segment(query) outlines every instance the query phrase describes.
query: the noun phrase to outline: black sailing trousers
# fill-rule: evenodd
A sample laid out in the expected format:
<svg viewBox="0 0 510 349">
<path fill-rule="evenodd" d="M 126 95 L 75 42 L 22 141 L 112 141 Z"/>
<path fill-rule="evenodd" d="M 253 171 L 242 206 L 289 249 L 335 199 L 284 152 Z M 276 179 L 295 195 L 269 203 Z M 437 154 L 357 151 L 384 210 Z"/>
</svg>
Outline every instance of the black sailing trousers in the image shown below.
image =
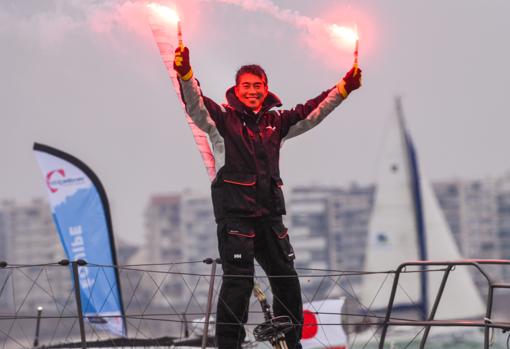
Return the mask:
<svg viewBox="0 0 510 349">
<path fill-rule="evenodd" d="M 281 216 L 257 218 L 231 218 L 223 219 L 218 222 L 218 246 L 223 268 L 223 278 L 217 308 L 216 340 L 219 349 L 240 349 L 246 334 L 243 324 L 247 323 L 249 306 L 254 284 L 254 259 L 258 262 L 268 276 L 273 296 L 273 312 L 275 316 L 288 315 L 294 324 L 293 329 L 285 335 L 289 349 L 300 348 L 301 326 L 303 319 L 302 304 L 300 284 L 294 266 L 294 252 Z"/>
</svg>

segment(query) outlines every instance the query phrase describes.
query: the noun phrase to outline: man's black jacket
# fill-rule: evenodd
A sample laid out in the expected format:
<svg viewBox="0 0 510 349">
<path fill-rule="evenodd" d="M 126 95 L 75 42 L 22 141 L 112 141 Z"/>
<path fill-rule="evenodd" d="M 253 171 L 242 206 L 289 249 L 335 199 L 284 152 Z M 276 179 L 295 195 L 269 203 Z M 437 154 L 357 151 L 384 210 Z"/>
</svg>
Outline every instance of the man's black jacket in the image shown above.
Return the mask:
<svg viewBox="0 0 510 349">
<path fill-rule="evenodd" d="M 300 134 L 312 128 L 324 119 L 343 99 L 336 86 L 322 93 L 318 96 L 289 110 L 274 110 L 273 108 L 282 106 L 279 98 L 270 92 L 264 101 L 262 109 L 256 114 L 244 106 L 235 95 L 233 86 L 226 93 L 227 104 L 221 105 L 202 95 L 198 82 L 193 78 L 187 81 L 180 81 L 182 98 L 188 114 L 198 128 L 206 133 L 213 148 L 214 156 L 214 165 L 217 171 L 212 184 L 212 196 L 215 216 L 217 220 L 229 217 L 261 217 L 282 215 L 286 213 L 282 189 L 283 183 L 280 177 L 279 164 L 280 148 L 284 140 Z"/>
</svg>

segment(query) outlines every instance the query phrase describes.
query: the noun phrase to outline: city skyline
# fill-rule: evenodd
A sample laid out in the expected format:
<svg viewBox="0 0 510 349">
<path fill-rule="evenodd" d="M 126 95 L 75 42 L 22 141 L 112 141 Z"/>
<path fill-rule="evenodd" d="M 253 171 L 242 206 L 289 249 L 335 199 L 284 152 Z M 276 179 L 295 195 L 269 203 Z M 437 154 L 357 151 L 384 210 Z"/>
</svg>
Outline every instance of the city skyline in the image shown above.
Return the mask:
<svg viewBox="0 0 510 349">
<path fill-rule="evenodd" d="M 364 260 L 367 252 L 367 240 L 377 189 L 375 185 L 363 186 L 352 185 L 348 187 L 302 186 L 292 188 L 287 207 L 288 217 L 286 224 L 289 228 L 291 241 L 297 256 L 296 266 L 302 274 L 304 295 L 328 295 L 334 285 L 317 278 L 307 276 L 309 271 L 367 271 Z M 158 266 L 165 269 L 165 265 L 184 265 L 180 271 L 198 275 L 203 272 L 203 258 L 217 258 L 216 234 L 212 233 L 210 227 L 215 225 L 212 207 L 207 195 L 185 192 L 173 194 L 161 194 L 151 198 L 144 212 L 145 231 L 143 244 L 127 243 L 117 237 L 116 244 L 120 266 Z M 434 191 L 452 234 L 463 257 L 469 259 L 507 259 L 510 254 L 510 175 L 493 180 L 489 179 L 470 181 L 444 181 L 433 183 Z M 10 265 L 24 265 L 28 262 L 53 263 L 65 258 L 57 235 L 54 229 L 48 205 L 42 200 L 34 200 L 31 204 L 0 203 L 0 248 L 0 260 L 5 260 Z M 183 286 L 181 276 L 177 274 L 168 278 L 166 286 L 169 292 L 182 295 Z M 509 268 L 485 268 L 495 280 L 506 280 L 510 274 Z M 473 271 L 473 277 L 481 294 L 486 292 L 486 279 Z M 348 279 L 349 288 L 360 286 L 361 276 L 354 274 Z M 207 298 L 207 285 L 203 285 L 195 291 Z M 179 302 L 185 303 L 189 300 L 181 297 Z M 62 277 L 63 283 L 68 278 Z"/>
<path fill-rule="evenodd" d="M 176 97 L 150 34 L 149 27 L 140 12 L 144 5 L 138 1 L 7 1 L 0 3 L 0 50 L 2 56 L 0 92 L 6 101 L 0 105 L 0 160 L 3 164 L 0 198 L 26 201 L 33 197 L 45 197 L 43 181 L 31 150 L 33 141 L 44 143 L 75 155 L 90 166 L 102 180 L 109 195 L 115 232 L 132 241 L 140 241 L 143 229 L 140 213 L 153 193 L 180 191 L 186 188 L 206 193 L 209 183 Z M 282 176 L 287 187 L 300 183 L 339 185 L 354 181 L 361 183 L 373 182 L 376 175 L 378 148 L 384 135 L 386 116 L 394 111 L 393 98 L 402 94 L 404 112 L 417 147 L 422 166 L 431 178 L 476 178 L 501 175 L 510 169 L 501 154 L 509 145 L 506 94 L 510 73 L 506 66 L 510 53 L 504 44 L 510 25 L 506 18 L 510 5 L 507 1 L 431 1 L 424 3 L 390 0 L 383 3 L 374 0 L 343 2 L 323 0 L 313 2 L 283 0 L 275 2 L 278 11 L 285 12 L 342 24 L 358 23 L 360 31 L 360 63 L 364 73 L 364 87 L 354 94 L 318 128 L 286 144 L 282 151 Z M 244 63 L 258 62 L 267 69 L 271 89 L 282 98 L 286 107 L 302 102 L 335 83 L 352 64 L 352 52 L 334 49 L 325 39 L 312 37 L 303 29 L 263 12 L 217 1 L 165 1 L 176 4 L 182 15 L 185 41 L 190 48 L 193 67 L 207 95 L 221 103 L 225 89 L 231 85 L 235 68 Z M 252 4 L 272 4 L 261 0 Z"/>
</svg>

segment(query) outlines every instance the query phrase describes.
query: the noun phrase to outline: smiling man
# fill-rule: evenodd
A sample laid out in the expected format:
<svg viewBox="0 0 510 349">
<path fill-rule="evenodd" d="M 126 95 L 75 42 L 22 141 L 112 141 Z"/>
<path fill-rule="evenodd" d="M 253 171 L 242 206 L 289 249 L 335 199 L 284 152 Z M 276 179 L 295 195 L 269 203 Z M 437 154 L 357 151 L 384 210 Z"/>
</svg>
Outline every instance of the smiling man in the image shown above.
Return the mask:
<svg viewBox="0 0 510 349">
<path fill-rule="evenodd" d="M 217 172 L 211 187 L 214 212 L 217 224 L 218 247 L 223 269 L 223 280 L 217 306 L 216 339 L 219 349 L 239 349 L 246 335 L 244 327 L 248 317 L 249 301 L 253 287 L 254 263 L 255 259 L 268 275 L 274 300 L 273 307 L 275 316 L 288 315 L 295 326 L 285 335 L 289 349 L 301 348 L 302 303 L 300 285 L 294 266 L 294 252 L 289 239 L 289 234 L 282 220 L 282 215 L 286 214 L 279 168 L 280 147 L 286 139 L 296 136 L 316 126 L 354 90 L 361 86 L 361 70 L 352 69 L 335 85 L 314 98 L 289 110 L 274 109 L 282 105 L 279 98 L 268 90 L 268 79 L 263 69 L 257 65 L 244 65 L 237 71 L 235 85 L 226 91 L 227 104 L 220 105 L 203 95 L 191 68 L 188 48 L 178 48 L 175 55 L 174 68 L 179 76 L 183 101 L 187 112 L 198 127 L 207 133 L 212 144 Z"/>
<path fill-rule="evenodd" d="M 267 79 L 264 72 L 256 67 L 252 66 L 246 66 L 238 72 L 236 80 L 236 85 L 234 88 L 235 94 L 240 102 L 255 113 L 257 113 L 261 110 L 263 102 L 268 94 Z M 249 73 L 250 69 L 254 71 L 254 73 Z"/>
</svg>

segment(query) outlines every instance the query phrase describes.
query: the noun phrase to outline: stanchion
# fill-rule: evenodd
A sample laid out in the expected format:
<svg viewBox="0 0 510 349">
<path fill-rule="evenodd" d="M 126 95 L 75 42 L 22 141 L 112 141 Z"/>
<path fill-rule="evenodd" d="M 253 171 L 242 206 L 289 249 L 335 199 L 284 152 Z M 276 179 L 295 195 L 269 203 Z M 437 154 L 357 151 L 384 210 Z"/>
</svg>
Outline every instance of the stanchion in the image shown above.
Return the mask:
<svg viewBox="0 0 510 349">
<path fill-rule="evenodd" d="M 216 273 L 216 267 L 219 260 L 218 259 L 206 258 L 203 262 L 207 264 L 212 264 L 210 278 L 210 282 L 208 294 L 207 306 L 206 310 L 204 328 L 202 340 L 202 344 L 201 348 L 204 349 L 206 348 L 208 335 L 208 330 L 210 317 L 212 305 L 212 300 L 213 296 L 215 279 Z"/>
<path fill-rule="evenodd" d="M 77 307 L 77 311 L 80 331 L 81 341 L 81 349 L 87 349 L 86 340 L 84 322 L 82 309 L 81 296 L 79 280 L 79 275 L 78 266 L 84 266 L 88 263 L 86 261 L 79 259 L 79 260 L 71 262 L 72 264 L 73 275 L 75 295 Z"/>
<path fill-rule="evenodd" d="M 33 345 L 34 348 L 39 346 L 39 340 L 40 324 L 43 307 L 39 306 L 37 309 L 37 313 L 36 328 L 34 340 Z"/>
</svg>

